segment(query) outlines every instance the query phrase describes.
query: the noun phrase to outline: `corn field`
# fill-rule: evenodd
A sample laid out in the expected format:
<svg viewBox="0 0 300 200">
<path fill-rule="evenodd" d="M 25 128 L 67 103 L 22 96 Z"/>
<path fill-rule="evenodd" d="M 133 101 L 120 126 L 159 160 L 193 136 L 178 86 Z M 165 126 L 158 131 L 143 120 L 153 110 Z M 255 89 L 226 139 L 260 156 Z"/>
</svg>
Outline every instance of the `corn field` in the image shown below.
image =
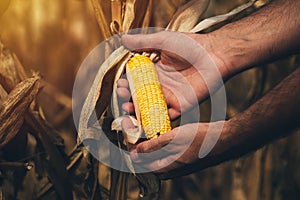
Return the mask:
<svg viewBox="0 0 300 200">
<path fill-rule="evenodd" d="M 72 92 L 77 72 L 87 56 L 98 44 L 116 34 L 136 28 L 149 27 L 169 28 L 171 30 L 186 32 L 204 19 L 227 13 L 242 5 L 250 5 L 245 9 L 240 10 L 233 15 L 228 16 L 222 21 L 207 25 L 195 32 L 204 33 L 217 29 L 225 24 L 248 15 L 269 3 L 269 0 L 259 1 L 236 0 L 220 1 L 222 0 L 201 1 L 207 3 L 207 7 L 203 5 L 203 13 L 181 14 L 177 12 L 181 6 L 194 4 L 194 0 L 53 0 L 1 0 L 0 5 L 0 199 L 174 199 L 230 199 L 234 200 L 259 199 L 273 200 L 288 199 L 298 199 L 300 195 L 300 134 L 292 134 L 245 156 L 183 177 L 161 181 L 152 173 L 139 174 L 127 173 L 110 168 L 93 157 L 77 137 L 82 133 L 75 127 L 74 122 L 82 123 L 84 128 L 90 121 L 90 111 L 95 109 L 104 130 L 109 129 L 107 123 L 111 123 L 108 110 L 115 111 L 105 97 L 106 93 L 111 93 L 117 73 L 128 60 L 128 50 L 121 51 L 123 57 L 115 61 L 110 71 L 106 73 L 106 80 L 95 83 L 102 89 L 97 96 L 88 97 L 91 103 L 82 108 L 87 114 L 80 119 L 73 119 L 73 112 L 80 113 L 83 102 L 72 98 Z M 226 88 L 228 105 L 227 116 L 232 116 L 245 109 L 273 87 L 296 67 L 300 64 L 299 56 L 292 56 L 267 65 L 243 72 L 226 83 Z M 210 101 L 200 104 L 201 121 L 208 121 L 210 116 Z M 106 59 L 117 50 L 113 45 L 108 46 L 102 57 Z M 120 139 L 112 134 L 110 139 L 116 146 L 120 145 Z M 109 148 L 107 155 L 122 159 L 122 155 L 110 155 Z M 194 25 L 183 23 L 181 16 L 189 22 Z M 89 91 L 82 89 L 82 95 L 88 95 Z M 87 77 L 79 77 L 81 81 Z M 105 118 L 100 118 L 105 114 Z"/>
</svg>

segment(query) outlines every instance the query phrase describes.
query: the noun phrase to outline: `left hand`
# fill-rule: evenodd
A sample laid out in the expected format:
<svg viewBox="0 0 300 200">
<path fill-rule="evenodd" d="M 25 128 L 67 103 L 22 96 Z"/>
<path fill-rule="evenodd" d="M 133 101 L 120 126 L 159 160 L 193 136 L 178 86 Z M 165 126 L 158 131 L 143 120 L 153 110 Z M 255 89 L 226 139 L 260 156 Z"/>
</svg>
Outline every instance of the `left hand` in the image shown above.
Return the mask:
<svg viewBox="0 0 300 200">
<path fill-rule="evenodd" d="M 221 143 L 217 142 L 219 138 L 214 139 L 215 136 L 220 136 L 226 121 L 218 121 L 220 122 L 204 123 L 198 123 L 188 124 L 175 128 L 171 131 L 159 136 L 160 137 L 152 139 L 133 145 L 129 143 L 129 149 L 131 152 L 131 157 L 137 166 L 148 171 L 153 171 L 158 174 L 162 179 L 167 179 L 172 177 L 172 171 L 178 171 L 178 169 L 182 169 L 180 173 L 187 174 L 194 172 L 193 168 L 189 171 L 185 170 L 185 166 L 197 163 L 197 168 L 200 169 L 207 165 L 207 163 L 198 163 L 202 160 L 198 157 L 205 157 L 207 153 L 209 153 L 209 157 L 219 153 L 222 149 L 227 148 L 220 145 Z M 123 127 L 129 127 L 125 123 L 130 122 L 128 121 L 123 123 Z M 211 152 L 207 152 L 211 146 L 213 147 Z M 126 128 L 122 131 L 126 134 Z M 203 142 L 205 137 L 209 137 L 205 139 L 205 145 Z M 200 149 L 201 147 L 201 155 L 199 155 Z M 214 146 L 216 142 L 218 144 Z"/>
</svg>

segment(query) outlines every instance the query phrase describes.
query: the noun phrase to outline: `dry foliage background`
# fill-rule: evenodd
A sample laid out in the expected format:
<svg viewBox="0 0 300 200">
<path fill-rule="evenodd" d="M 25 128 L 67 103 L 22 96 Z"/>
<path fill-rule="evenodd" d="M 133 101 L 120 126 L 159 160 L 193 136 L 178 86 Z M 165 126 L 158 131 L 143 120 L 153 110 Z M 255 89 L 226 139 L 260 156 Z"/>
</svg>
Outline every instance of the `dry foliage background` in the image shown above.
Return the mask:
<svg viewBox="0 0 300 200">
<path fill-rule="evenodd" d="M 11 106 L 21 120 L 19 127 L 20 131 L 16 135 L 5 147 L 0 149 L 0 199 L 55 199 L 60 198 L 71 199 L 114 199 L 109 191 L 111 184 L 115 183 L 109 169 L 87 156 L 84 148 L 76 148 L 76 132 L 72 122 L 71 100 L 72 88 L 76 73 L 82 61 L 93 48 L 105 38 L 98 27 L 90 1 L 84 0 L 25 0 L 11 0 L 9 7 L 0 19 L 0 37 L 4 47 L 0 43 L 1 64 L 15 68 L 17 72 L 11 77 L 18 77 L 17 82 L 4 85 L 2 81 L 0 102 L 3 106 L 6 98 L 15 99 L 21 90 L 27 91 L 31 99 L 19 97 L 24 103 L 18 107 L 18 102 Z M 300 192 L 300 134 L 292 134 L 238 160 L 227 162 L 218 166 L 184 177 L 162 182 L 161 199 L 298 199 Z M 276 84 L 296 66 L 299 65 L 299 58 L 295 56 L 265 66 L 245 72 L 226 83 L 228 100 L 228 118 L 244 109 Z M 183 0 L 154 0 L 154 6 L 150 26 L 165 27 L 178 7 L 187 1 Z M 205 17 L 226 13 L 236 6 L 248 2 L 240 0 L 212 0 Z M 127 199 L 136 199 L 138 195 L 138 189 L 137 184 L 133 177 L 129 176 L 129 182 L 124 185 Z M 106 0 L 101 2 L 106 17 L 110 22 L 110 1 Z M 203 121 L 209 118 L 208 101 L 201 106 Z M 32 70 L 37 71 L 42 75 L 43 81 L 36 75 L 29 79 Z M 16 83 L 23 80 L 22 84 L 7 97 L 8 93 L 15 87 Z M 28 108 L 30 103 L 35 99 L 37 94 L 36 105 Z M 25 67 L 26 77 L 22 71 L 21 64 Z M 37 95 L 40 85 L 43 87 Z M 1 0 L 1 6 L 6 2 Z M 2 118 L 0 126 L 4 125 Z M 16 56 L 10 53 L 14 52 Z"/>
</svg>

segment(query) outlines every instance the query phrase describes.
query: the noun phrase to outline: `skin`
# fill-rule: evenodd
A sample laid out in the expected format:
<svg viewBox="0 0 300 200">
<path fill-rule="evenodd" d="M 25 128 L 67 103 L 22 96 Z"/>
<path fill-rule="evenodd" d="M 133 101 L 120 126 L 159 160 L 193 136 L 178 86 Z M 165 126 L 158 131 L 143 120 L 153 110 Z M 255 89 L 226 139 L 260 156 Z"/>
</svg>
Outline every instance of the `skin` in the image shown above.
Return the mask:
<svg viewBox="0 0 300 200">
<path fill-rule="evenodd" d="M 174 176 L 185 175 L 207 167 L 215 165 L 226 160 L 238 157 L 256 149 L 272 141 L 277 138 L 285 136 L 295 129 L 299 128 L 300 116 L 300 109 L 297 105 L 300 100 L 300 70 L 297 69 L 263 97 L 243 112 L 224 122 L 224 126 L 219 126 L 222 122 L 200 123 L 189 124 L 175 128 L 171 131 L 155 139 L 145 141 L 135 145 L 130 145 L 131 154 L 134 161 L 148 168 L 153 169 L 164 179 L 173 178 Z M 213 32 L 206 34 L 184 34 L 202 46 L 213 61 L 224 81 L 249 68 L 289 55 L 299 52 L 300 48 L 300 17 L 298 13 L 300 6 L 300 1 L 284 0 L 277 0 L 253 14 L 240 20 L 227 25 Z M 193 48 L 181 46 L 177 49 L 186 49 L 189 62 L 168 51 L 160 50 L 169 45 L 174 44 L 175 33 L 169 32 L 161 32 L 147 35 L 122 35 L 122 42 L 128 49 L 136 51 L 155 51 L 160 53 L 161 59 L 156 65 L 161 80 L 166 79 L 171 86 L 163 89 L 169 108 L 169 113 L 172 120 L 179 117 L 181 113 L 189 109 L 195 104 L 204 100 L 208 97 L 209 93 L 201 74 L 205 75 L 211 82 L 210 88 L 217 89 L 219 84 L 213 84 L 218 78 L 215 72 L 209 69 L 200 69 L 200 76 L 193 66 L 203 63 L 204 56 L 203 52 L 198 52 Z M 171 91 L 184 91 L 186 84 L 172 84 L 171 79 L 172 75 L 168 69 L 174 69 L 188 80 L 197 97 L 197 101 L 187 98 L 179 98 Z M 200 159 L 198 153 L 210 125 L 213 132 L 222 131 L 220 138 L 208 156 Z M 125 101 L 130 97 L 127 80 L 121 79 L 118 83 L 118 96 Z M 172 144 L 166 153 L 152 159 L 141 157 L 139 153 L 145 153 L 152 152 L 163 147 L 168 144 Z M 184 138 L 192 130 L 197 130 L 192 144 L 184 152 L 177 146 L 184 145 Z M 133 103 L 128 102 L 123 104 L 123 109 L 132 114 L 134 113 Z M 182 138 L 181 143 L 171 143 L 174 137 Z M 177 160 L 171 164 L 165 165 L 170 158 Z"/>
</svg>

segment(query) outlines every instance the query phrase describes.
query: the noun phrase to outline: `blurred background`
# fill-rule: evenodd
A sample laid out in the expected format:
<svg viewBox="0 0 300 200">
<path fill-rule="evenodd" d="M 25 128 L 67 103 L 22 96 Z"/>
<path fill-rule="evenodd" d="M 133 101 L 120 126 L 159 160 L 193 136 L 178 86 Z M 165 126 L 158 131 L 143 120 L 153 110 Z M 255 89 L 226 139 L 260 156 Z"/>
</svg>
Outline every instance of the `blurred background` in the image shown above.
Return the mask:
<svg viewBox="0 0 300 200">
<path fill-rule="evenodd" d="M 1 10 L 8 6 L 0 19 L 0 39 L 6 48 L 15 53 L 28 73 L 32 70 L 40 72 L 44 80 L 51 85 L 48 95 L 44 95 L 39 99 L 47 119 L 58 129 L 65 142 L 65 151 L 70 153 L 76 142 L 76 132 L 73 127 L 70 108 L 73 83 L 78 69 L 82 61 L 95 46 L 101 42 L 104 38 L 97 24 L 93 9 L 90 0 L 11 0 L 9 4 L 5 4 L 7 0 L 1 0 Z M 185 177 L 163 182 L 162 186 L 161 199 L 271 199 L 298 199 L 300 195 L 300 134 L 293 134 L 288 137 L 277 141 L 253 153 L 247 155 L 240 159 L 222 164 Z M 276 62 L 257 69 L 247 71 L 235 77 L 226 84 L 226 88 L 228 100 L 228 118 L 243 110 L 275 85 L 294 69 L 299 63 L 299 59 L 296 55 Z M 165 27 L 178 7 L 188 1 L 182 0 L 154 0 L 153 5 L 150 26 Z M 203 18 L 227 12 L 239 5 L 248 2 L 244 0 L 212 0 Z M 56 115 L 62 108 L 52 102 L 56 96 L 51 95 L 51 90 L 58 92 L 61 98 L 66 98 L 67 110 L 63 119 L 57 122 Z M 102 0 L 101 3 L 107 22 L 111 21 L 110 0 Z M 208 101 L 201 106 L 203 121 L 209 118 Z M 135 198 L 137 188 L 128 186 L 128 198 Z M 104 188 L 109 189 L 106 182 L 100 182 Z"/>
</svg>

